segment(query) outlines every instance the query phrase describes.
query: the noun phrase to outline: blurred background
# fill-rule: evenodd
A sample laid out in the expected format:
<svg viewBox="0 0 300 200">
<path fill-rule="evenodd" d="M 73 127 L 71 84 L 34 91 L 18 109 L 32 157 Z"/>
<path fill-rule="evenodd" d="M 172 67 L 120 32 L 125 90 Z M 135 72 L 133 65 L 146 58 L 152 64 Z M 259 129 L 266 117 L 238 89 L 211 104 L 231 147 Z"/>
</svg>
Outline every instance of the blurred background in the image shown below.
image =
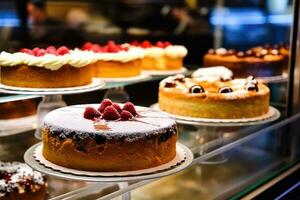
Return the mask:
<svg viewBox="0 0 300 200">
<path fill-rule="evenodd" d="M 106 43 L 109 39 L 120 43 L 146 39 L 151 41 L 166 40 L 188 47 L 189 53 L 185 60 L 186 64 L 201 65 L 203 54 L 210 48 L 224 47 L 228 48 L 245 49 L 258 45 L 281 43 L 288 43 L 292 17 L 291 0 L 221 0 L 217 1 L 205 0 L 171 0 L 167 1 L 161 0 L 88 0 L 82 1 L 70 0 L 0 0 L 0 50 L 15 51 L 24 47 L 32 48 L 36 46 L 43 47 L 50 45 L 60 46 L 65 45 L 71 48 L 80 46 L 87 41 Z"/>
</svg>

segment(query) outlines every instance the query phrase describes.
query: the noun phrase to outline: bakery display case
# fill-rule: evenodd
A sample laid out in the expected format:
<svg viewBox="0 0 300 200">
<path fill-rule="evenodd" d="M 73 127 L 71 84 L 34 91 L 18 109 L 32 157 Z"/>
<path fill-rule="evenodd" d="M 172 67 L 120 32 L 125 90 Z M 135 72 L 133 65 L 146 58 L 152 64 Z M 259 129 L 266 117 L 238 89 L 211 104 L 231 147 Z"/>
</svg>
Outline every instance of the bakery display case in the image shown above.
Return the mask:
<svg viewBox="0 0 300 200">
<path fill-rule="evenodd" d="M 140 200 L 157 199 L 214 199 L 293 198 L 299 195 L 299 125 L 300 119 L 299 108 L 299 1 L 278 0 L 274 1 L 198 1 L 194 0 L 166 2 L 162 1 L 84 1 L 29 0 L 25 1 L 0 1 L 0 199 L 136 199 Z"/>
</svg>

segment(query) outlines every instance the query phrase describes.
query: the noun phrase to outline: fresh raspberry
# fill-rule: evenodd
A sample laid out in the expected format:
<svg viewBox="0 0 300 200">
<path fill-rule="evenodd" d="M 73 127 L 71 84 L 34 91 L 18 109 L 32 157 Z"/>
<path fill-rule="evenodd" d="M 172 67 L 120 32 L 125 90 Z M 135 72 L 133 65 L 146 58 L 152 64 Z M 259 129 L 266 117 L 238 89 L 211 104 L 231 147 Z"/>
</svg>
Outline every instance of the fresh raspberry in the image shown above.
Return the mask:
<svg viewBox="0 0 300 200">
<path fill-rule="evenodd" d="M 152 45 L 149 41 L 146 40 L 144 41 L 139 45 L 143 48 L 148 48 L 152 47 Z"/>
<path fill-rule="evenodd" d="M 36 56 L 40 49 L 41 48 L 36 47 L 32 50 L 35 56 Z"/>
<path fill-rule="evenodd" d="M 171 45 L 171 43 L 169 42 L 164 42 L 164 48 L 165 48 Z"/>
<path fill-rule="evenodd" d="M 65 46 L 62 46 L 57 49 L 57 54 L 60 55 L 64 55 L 68 53 L 69 53 L 69 49 Z"/>
<path fill-rule="evenodd" d="M 123 110 L 120 115 L 121 119 L 121 120 L 126 121 L 132 119 L 134 116 L 129 112 L 125 110 Z"/>
<path fill-rule="evenodd" d="M 109 45 L 108 46 L 108 52 L 111 53 L 115 53 L 119 51 L 119 48 L 117 46 Z"/>
<path fill-rule="evenodd" d="M 139 46 L 139 42 L 136 40 L 135 40 L 131 42 L 130 45 L 135 46 Z"/>
<path fill-rule="evenodd" d="M 48 48 L 47 46 L 46 53 L 56 55 L 57 54 L 56 49 L 54 46 L 49 46 Z"/>
<path fill-rule="evenodd" d="M 120 46 L 120 50 L 127 51 L 129 50 L 129 47 L 124 47 Z"/>
<path fill-rule="evenodd" d="M 99 52 L 107 53 L 108 51 L 108 46 L 103 46 L 102 48 L 101 46 L 101 51 Z"/>
<path fill-rule="evenodd" d="M 26 48 L 22 48 L 20 51 L 20 52 L 25 53 L 30 55 L 34 55 L 34 52 L 31 50 Z"/>
<path fill-rule="evenodd" d="M 41 49 L 37 52 L 36 56 L 40 57 L 38 56 L 44 56 L 46 54 L 46 50 L 45 49 Z"/>
<path fill-rule="evenodd" d="M 97 44 L 93 44 L 92 47 L 91 51 L 92 49 L 92 51 L 97 53 L 100 52 L 101 52 L 101 46 Z"/>
<path fill-rule="evenodd" d="M 129 112 L 134 116 L 138 115 L 137 114 L 136 110 L 135 109 L 134 104 L 130 103 L 132 102 L 128 102 L 124 104 L 123 109 L 124 110 L 128 111 Z"/>
<path fill-rule="evenodd" d="M 120 118 L 120 115 L 116 109 L 112 106 L 108 106 L 104 109 L 103 116 L 102 114 L 103 119 L 108 120 L 116 120 Z"/>
<path fill-rule="evenodd" d="M 111 106 L 112 105 L 112 101 L 109 99 L 104 99 L 101 103 L 99 108 L 98 109 L 99 112 L 102 113 L 104 112 L 104 110 L 107 106 Z"/>
<path fill-rule="evenodd" d="M 159 41 L 156 43 L 156 47 L 163 48 L 165 48 L 165 46 L 163 42 Z"/>
<path fill-rule="evenodd" d="M 122 111 L 121 107 L 117 104 L 115 103 L 112 104 L 112 105 L 118 112 L 119 113 L 123 112 Z"/>
<path fill-rule="evenodd" d="M 85 119 L 94 120 L 96 118 L 100 117 L 101 115 L 101 113 L 99 111 L 92 107 L 86 107 L 85 111 L 84 112 L 83 116 Z"/>
<path fill-rule="evenodd" d="M 93 46 L 94 45 L 90 42 L 86 42 L 82 47 L 83 50 L 92 50 Z"/>
</svg>

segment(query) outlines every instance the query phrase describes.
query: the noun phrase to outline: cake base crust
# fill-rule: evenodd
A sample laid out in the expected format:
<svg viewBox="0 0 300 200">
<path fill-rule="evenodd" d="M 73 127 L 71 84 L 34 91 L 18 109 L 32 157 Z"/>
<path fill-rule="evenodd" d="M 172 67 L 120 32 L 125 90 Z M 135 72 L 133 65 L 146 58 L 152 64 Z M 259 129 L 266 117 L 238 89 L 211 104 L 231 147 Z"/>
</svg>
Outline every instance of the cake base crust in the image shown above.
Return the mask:
<svg viewBox="0 0 300 200">
<path fill-rule="evenodd" d="M 125 141 L 114 139 L 108 140 L 103 144 L 98 144 L 92 139 L 88 138 L 81 143 L 82 146 L 78 149 L 74 140 L 70 138 L 60 141 L 58 137 L 51 135 L 49 128 L 44 128 L 42 132 L 43 136 L 43 156 L 52 163 L 69 168 L 92 171 L 126 171 L 144 169 L 154 167 L 171 161 L 176 156 L 176 146 L 177 132 L 165 140 L 161 140 L 161 135 L 153 136 L 150 138 L 142 138 L 139 140 L 129 141 L 123 140 Z"/>
<path fill-rule="evenodd" d="M 1 109 L 0 116 L 0 120 L 5 119 L 12 119 L 24 117 L 28 116 L 33 115 L 36 113 L 36 106 L 35 100 L 31 100 L 30 99 L 26 100 L 23 100 L 11 102 L 1 103 L 0 106 L 0 111 Z"/>
<path fill-rule="evenodd" d="M 88 66 L 77 68 L 66 65 L 57 70 L 54 71 L 39 67 L 23 65 L 7 67 L 1 67 L 1 83 L 10 86 L 22 87 L 37 88 L 59 88 L 81 86 L 91 84 L 93 75 L 92 67 Z"/>
<path fill-rule="evenodd" d="M 107 78 L 115 78 L 130 77 L 137 76 L 141 74 L 141 59 L 131 61 L 127 62 L 107 61 L 98 61 L 97 63 L 93 64 L 94 70 L 94 76 L 97 77 L 102 78 L 100 77 Z"/>
</svg>

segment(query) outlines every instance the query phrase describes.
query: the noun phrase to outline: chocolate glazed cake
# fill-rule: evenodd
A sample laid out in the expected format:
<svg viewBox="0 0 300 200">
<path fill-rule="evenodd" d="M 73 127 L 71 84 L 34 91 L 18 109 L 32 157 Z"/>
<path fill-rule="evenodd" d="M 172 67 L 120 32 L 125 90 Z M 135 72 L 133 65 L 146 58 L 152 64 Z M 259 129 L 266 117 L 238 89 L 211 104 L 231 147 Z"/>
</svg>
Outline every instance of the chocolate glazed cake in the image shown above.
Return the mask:
<svg viewBox="0 0 300 200">
<path fill-rule="evenodd" d="M 228 50 L 221 48 L 215 50 L 211 49 L 205 54 L 203 62 L 203 66 L 209 67 L 214 66 L 224 66 L 228 68 L 233 71 L 235 77 L 241 78 L 245 78 L 250 75 L 254 75 L 256 77 L 267 77 L 272 76 L 281 75 L 285 67 L 285 62 L 284 57 L 279 50 L 275 49 L 265 49 L 241 51 L 232 50 Z"/>
<path fill-rule="evenodd" d="M 176 156 L 176 149 L 177 129 L 175 121 L 169 118 L 164 114 L 151 110 L 142 111 L 137 113 L 135 111 L 130 113 L 135 113 L 134 117 L 128 112 L 121 109 L 119 105 L 109 106 L 103 111 L 103 106 L 97 109 L 99 105 L 93 104 L 88 105 L 77 105 L 58 109 L 49 113 L 44 119 L 43 138 L 43 156 L 51 162 L 65 167 L 82 170 L 97 171 L 125 171 L 149 168 L 169 162 Z M 90 120 L 84 118 L 90 118 Z"/>
</svg>

